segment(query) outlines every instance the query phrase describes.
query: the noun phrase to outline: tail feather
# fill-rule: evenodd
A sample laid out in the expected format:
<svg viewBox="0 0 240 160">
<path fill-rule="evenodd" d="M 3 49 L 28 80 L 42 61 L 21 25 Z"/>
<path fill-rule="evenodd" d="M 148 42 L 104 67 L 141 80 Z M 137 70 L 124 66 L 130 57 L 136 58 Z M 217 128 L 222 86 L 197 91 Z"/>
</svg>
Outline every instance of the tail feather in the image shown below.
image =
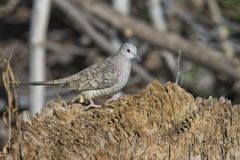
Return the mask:
<svg viewBox="0 0 240 160">
<path fill-rule="evenodd" d="M 56 83 L 53 82 L 55 81 L 40 81 L 38 82 L 32 82 L 22 83 L 18 83 L 18 85 L 60 85 Z"/>
<path fill-rule="evenodd" d="M 30 82 L 24 83 L 20 83 L 17 85 L 53 85 L 62 86 L 69 81 L 69 78 L 67 77 L 65 78 L 58 79 L 54 80 L 46 81 Z"/>
</svg>

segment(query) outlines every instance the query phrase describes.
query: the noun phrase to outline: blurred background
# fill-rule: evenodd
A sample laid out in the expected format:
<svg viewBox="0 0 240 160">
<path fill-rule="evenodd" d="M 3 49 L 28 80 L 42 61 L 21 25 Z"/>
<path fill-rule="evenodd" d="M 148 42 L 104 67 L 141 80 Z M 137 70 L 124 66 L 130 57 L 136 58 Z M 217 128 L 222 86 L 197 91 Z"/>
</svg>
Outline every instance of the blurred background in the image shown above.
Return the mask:
<svg viewBox="0 0 240 160">
<path fill-rule="evenodd" d="M 228 98 L 234 103 L 239 103 L 240 85 L 240 67 L 239 58 L 240 48 L 239 44 L 240 36 L 240 0 L 234 0 L 108 0 L 51 0 L 0 0 L 0 71 L 3 77 L 0 81 L 0 149 L 6 144 L 11 133 L 10 127 L 14 127 L 16 117 L 14 116 L 16 111 L 30 110 L 34 113 L 39 112 L 46 102 L 60 97 L 64 100 L 69 100 L 77 95 L 77 93 L 54 87 L 48 87 L 44 88 L 23 86 L 10 86 L 7 91 L 3 81 L 6 75 L 11 75 L 8 64 L 10 64 L 17 82 L 23 82 L 58 79 L 76 73 L 92 64 L 103 60 L 116 52 L 122 42 L 130 42 L 136 45 L 142 61 L 134 63 L 130 79 L 127 85 L 123 90 L 123 94 L 130 94 L 139 93 L 154 78 L 164 83 L 170 81 L 175 82 L 195 96 L 206 97 L 218 97 L 223 96 Z M 12 54 L 10 63 L 6 62 Z M 101 103 L 105 100 L 101 99 L 97 101 Z M 15 79 L 10 76 L 9 81 Z M 8 98 L 12 94 L 13 100 Z"/>
</svg>

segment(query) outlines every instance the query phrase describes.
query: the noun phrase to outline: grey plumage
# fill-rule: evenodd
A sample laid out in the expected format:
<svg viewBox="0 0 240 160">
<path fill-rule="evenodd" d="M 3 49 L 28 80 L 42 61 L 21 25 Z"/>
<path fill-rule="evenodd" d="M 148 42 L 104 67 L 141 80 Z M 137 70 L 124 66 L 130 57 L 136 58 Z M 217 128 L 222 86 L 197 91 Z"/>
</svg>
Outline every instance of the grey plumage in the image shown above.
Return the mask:
<svg viewBox="0 0 240 160">
<path fill-rule="evenodd" d="M 135 46 L 129 43 L 124 43 L 120 48 L 116 54 L 108 58 L 104 61 L 100 63 L 94 64 L 83 70 L 77 73 L 67 77 L 55 80 L 48 81 L 32 82 L 22 85 L 53 85 L 58 86 L 72 90 L 77 90 L 80 94 L 86 100 L 91 100 L 96 97 L 108 95 L 116 93 L 124 87 L 127 83 L 131 68 L 131 59 L 136 58 L 140 59 L 137 54 L 137 50 Z"/>
<path fill-rule="evenodd" d="M 109 58 L 103 62 L 96 64 L 94 64 L 83 70 L 82 71 L 67 77 L 59 79 L 47 81 L 33 82 L 20 84 L 23 85 L 54 85 L 58 86 L 72 90 L 82 91 L 89 90 L 102 89 L 110 87 L 114 84 L 117 83 L 118 74 L 114 71 L 114 66 Z"/>
</svg>

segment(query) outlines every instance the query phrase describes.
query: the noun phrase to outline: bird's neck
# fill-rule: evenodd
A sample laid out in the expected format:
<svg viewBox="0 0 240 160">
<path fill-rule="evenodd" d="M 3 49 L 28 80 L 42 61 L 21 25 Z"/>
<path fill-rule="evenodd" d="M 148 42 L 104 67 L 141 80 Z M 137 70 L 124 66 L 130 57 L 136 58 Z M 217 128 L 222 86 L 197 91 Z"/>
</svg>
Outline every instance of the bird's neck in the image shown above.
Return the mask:
<svg viewBox="0 0 240 160">
<path fill-rule="evenodd" d="M 122 65 L 131 65 L 131 60 L 125 56 L 120 54 L 116 54 L 118 55 L 114 55 L 112 58 L 112 62 L 113 61 L 115 66 L 118 67 L 122 67 Z"/>
<path fill-rule="evenodd" d="M 120 72 L 122 74 L 124 73 L 125 75 L 123 76 L 129 76 L 131 68 L 131 60 L 126 57 L 126 56 L 120 54 L 116 54 L 118 55 L 114 55 L 112 58 L 112 61 L 118 72 Z"/>
</svg>

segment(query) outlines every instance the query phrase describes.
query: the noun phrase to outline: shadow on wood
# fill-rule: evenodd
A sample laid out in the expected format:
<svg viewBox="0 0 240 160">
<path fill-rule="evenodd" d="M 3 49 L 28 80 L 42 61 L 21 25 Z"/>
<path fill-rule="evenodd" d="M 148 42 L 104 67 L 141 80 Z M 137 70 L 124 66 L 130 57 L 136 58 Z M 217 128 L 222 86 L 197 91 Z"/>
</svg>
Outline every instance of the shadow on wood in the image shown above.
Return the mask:
<svg viewBox="0 0 240 160">
<path fill-rule="evenodd" d="M 7 159 L 103 159 L 206 159 L 240 159 L 240 109 L 239 105 L 232 106 L 229 100 L 221 98 L 219 100 L 210 98 L 206 100 L 199 98 L 196 99 L 191 95 L 174 83 L 161 84 L 157 81 L 153 81 L 142 93 L 135 95 L 129 95 L 123 97 L 117 101 L 106 104 L 100 109 L 92 109 L 84 112 L 82 104 L 75 104 L 70 106 L 66 106 L 60 101 L 48 103 L 45 107 L 40 115 L 30 116 L 28 112 L 23 112 L 18 121 L 16 131 L 11 141 L 10 145 L 0 157 Z"/>
</svg>

